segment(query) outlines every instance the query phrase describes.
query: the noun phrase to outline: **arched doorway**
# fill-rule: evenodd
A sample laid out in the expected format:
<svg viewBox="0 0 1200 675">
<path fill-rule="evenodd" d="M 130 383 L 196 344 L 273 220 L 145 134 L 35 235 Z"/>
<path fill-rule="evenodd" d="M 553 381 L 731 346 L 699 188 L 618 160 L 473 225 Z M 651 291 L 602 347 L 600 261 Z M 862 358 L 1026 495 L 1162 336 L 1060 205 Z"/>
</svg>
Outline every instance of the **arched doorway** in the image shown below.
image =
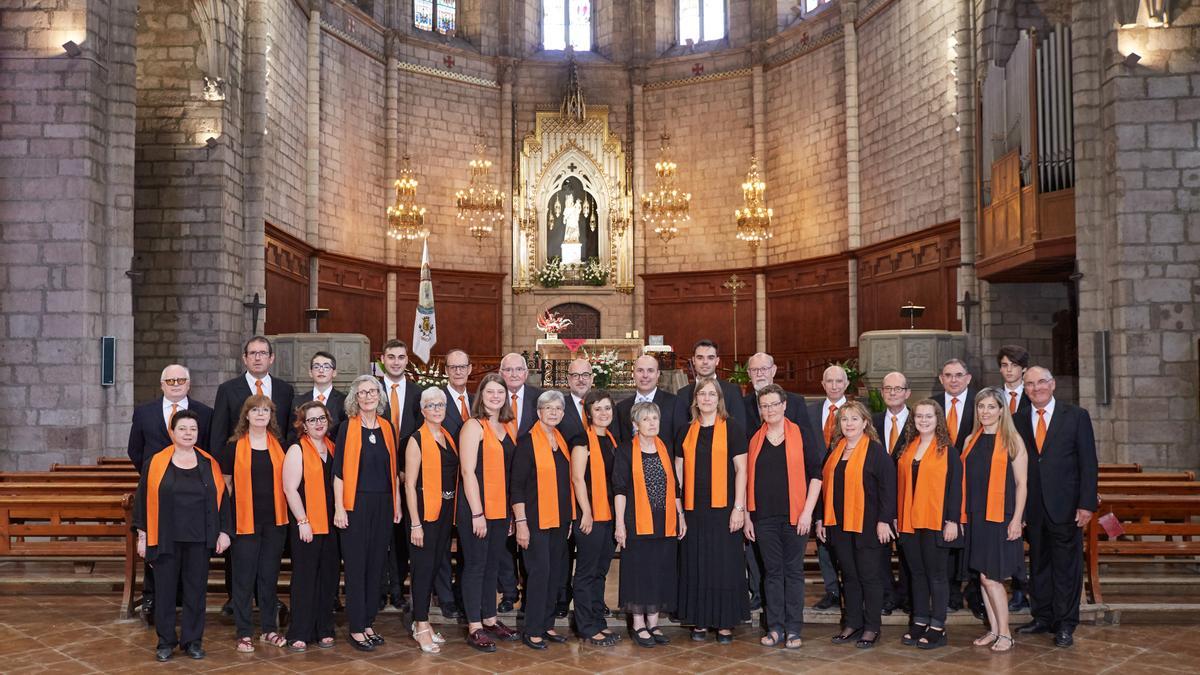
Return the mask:
<svg viewBox="0 0 1200 675">
<path fill-rule="evenodd" d="M 563 303 L 550 308 L 550 311 L 571 320 L 573 324 L 559 334 L 559 337 L 569 339 L 573 338 L 592 339 L 599 339 L 601 335 L 601 318 L 600 311 L 586 304 L 570 302 L 572 303 Z"/>
</svg>

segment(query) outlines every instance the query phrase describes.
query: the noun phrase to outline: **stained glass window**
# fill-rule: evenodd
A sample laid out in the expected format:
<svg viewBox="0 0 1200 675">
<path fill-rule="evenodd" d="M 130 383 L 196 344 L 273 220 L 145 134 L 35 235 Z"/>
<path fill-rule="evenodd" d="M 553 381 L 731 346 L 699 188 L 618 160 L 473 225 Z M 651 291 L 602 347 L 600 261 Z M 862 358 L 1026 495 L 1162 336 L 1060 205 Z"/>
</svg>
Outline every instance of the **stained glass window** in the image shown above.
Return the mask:
<svg viewBox="0 0 1200 675">
<path fill-rule="evenodd" d="M 722 39 L 725 35 L 725 0 L 679 0 L 678 5 L 679 35 L 679 43 L 683 44 L 690 40 L 694 43 Z"/>
<path fill-rule="evenodd" d="M 414 0 L 414 26 L 419 29 L 424 30 L 433 30 L 433 15 L 434 9 L 432 0 Z"/>
<path fill-rule="evenodd" d="M 811 12 L 819 8 L 819 6 L 827 4 L 833 0 L 805 0 L 804 8 L 806 12 Z"/>
<path fill-rule="evenodd" d="M 575 50 L 584 51 L 591 51 L 591 0 L 543 0 L 543 50 L 565 50 L 568 44 Z"/>
<path fill-rule="evenodd" d="M 443 35 L 456 30 L 456 0 L 414 0 L 414 25 L 417 29 L 431 31 L 436 30 Z"/>
<path fill-rule="evenodd" d="M 437 0 L 437 32 L 444 34 L 456 30 L 456 0 Z"/>
</svg>

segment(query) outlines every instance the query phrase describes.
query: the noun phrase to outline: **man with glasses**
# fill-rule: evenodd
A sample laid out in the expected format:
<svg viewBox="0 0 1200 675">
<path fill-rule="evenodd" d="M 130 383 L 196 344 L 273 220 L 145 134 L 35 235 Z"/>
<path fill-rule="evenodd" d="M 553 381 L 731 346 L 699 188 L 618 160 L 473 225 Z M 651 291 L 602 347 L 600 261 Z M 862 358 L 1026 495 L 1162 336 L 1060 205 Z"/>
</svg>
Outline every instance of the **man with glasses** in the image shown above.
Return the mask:
<svg viewBox="0 0 1200 675">
<path fill-rule="evenodd" d="M 445 355 L 445 364 L 448 380 L 445 390 L 447 397 L 447 411 L 442 426 L 457 441 L 459 433 L 466 420 L 470 418 L 470 410 L 473 402 L 467 384 L 472 372 L 472 366 L 469 355 L 463 349 L 452 349 Z"/>
<path fill-rule="evenodd" d="M 727 413 L 746 429 L 749 422 L 740 387 L 718 377 L 717 369 L 720 361 L 717 344 L 709 339 L 701 339 L 695 343 L 691 363 L 695 381 L 705 378 L 714 378 L 721 389 Z M 694 382 L 680 389 L 676 394 L 676 407 L 674 418 L 676 438 L 682 440 L 691 421 L 691 408 L 695 387 Z"/>
<path fill-rule="evenodd" d="M 332 440 L 337 438 L 341 422 L 345 419 L 344 408 L 345 394 L 334 388 L 333 381 L 337 374 L 336 361 L 333 355 L 325 351 L 318 351 L 310 358 L 310 375 L 314 386 L 309 390 L 298 392 L 293 402 L 293 408 L 297 408 L 306 402 L 315 401 L 322 403 L 328 411 L 327 430 L 327 437 Z M 288 433 L 290 442 L 294 443 L 298 441 L 299 433 L 293 429 Z"/>
<path fill-rule="evenodd" d="M 409 437 L 419 428 L 423 418 L 419 408 L 421 388 L 407 378 L 407 368 L 409 360 L 407 344 L 403 340 L 393 339 L 384 344 L 381 359 L 384 371 L 381 381 L 385 395 L 381 415 L 389 420 L 395 433 L 397 449 L 406 448 Z M 389 593 L 393 607 L 403 612 L 410 608 L 404 597 L 404 583 L 410 569 L 408 549 L 410 526 L 407 509 L 401 509 L 402 521 L 393 525 L 393 536 L 381 588 L 380 609 L 387 605 Z M 399 482 L 404 485 L 403 463 L 398 461 Z"/>
<path fill-rule="evenodd" d="M 956 358 L 945 362 L 938 379 L 943 389 L 941 393 L 935 391 L 931 396 L 934 400 L 942 402 L 945 419 L 950 438 L 960 455 L 967 439 L 972 434 L 974 419 L 974 403 L 975 391 L 970 388 L 971 376 L 964 362 Z M 978 576 L 973 573 L 969 581 L 964 575 L 964 565 L 959 564 L 963 549 L 952 549 L 948 607 L 952 612 L 962 609 L 965 600 L 973 615 L 981 619 L 985 616 Z M 968 583 L 964 594 L 963 582 Z"/>
<path fill-rule="evenodd" d="M 500 373 L 505 382 L 510 405 L 517 423 L 518 437 L 527 433 L 537 421 L 536 401 L 542 392 L 540 388 L 527 384 L 528 367 L 524 357 L 515 353 L 508 353 L 500 361 Z M 519 596 L 517 580 L 516 560 L 517 550 L 514 537 L 510 536 L 508 540 L 509 555 L 501 556 L 498 571 L 498 584 L 502 597 L 497 610 L 502 613 L 512 611 Z"/>
<path fill-rule="evenodd" d="M 907 422 L 911 412 L 907 405 L 911 392 L 905 375 L 896 370 L 884 376 L 880 387 L 886 410 L 872 415 L 872 422 L 885 449 L 895 462 L 903 452 L 915 430 L 908 427 Z M 884 572 L 882 613 L 889 616 L 897 607 L 907 612 L 910 605 L 908 598 L 908 580 L 903 561 L 903 554 L 897 544 L 896 550 L 901 560 L 899 577 L 892 576 L 890 560 L 892 545 L 879 548 L 884 558 L 880 568 Z"/>
<path fill-rule="evenodd" d="M 820 455 L 824 457 L 827 453 L 837 422 L 837 411 L 847 403 L 845 392 L 849 384 L 848 375 L 843 367 L 831 364 L 824 371 L 822 377 L 822 386 L 826 396 L 820 401 L 809 404 L 809 417 L 813 426 L 814 434 L 819 435 L 819 441 L 824 448 Z M 829 548 L 825 543 L 817 540 L 818 561 L 825 591 L 823 597 L 813 605 L 813 609 L 826 610 L 841 607 L 841 597 L 840 584 L 837 570 L 833 563 Z"/>
<path fill-rule="evenodd" d="M 585 425 L 586 416 L 583 411 L 583 399 L 592 388 L 593 380 L 593 375 L 590 362 L 583 358 L 576 358 L 569 363 L 567 375 L 568 379 L 568 390 L 565 397 L 566 403 L 563 419 L 558 428 L 570 447 L 587 444 Z"/>
<path fill-rule="evenodd" d="M 135 408 L 132 418 L 127 453 L 135 468 L 141 472 L 145 460 L 172 444 L 170 421 L 176 413 L 182 410 L 191 410 L 199 415 L 199 434 L 196 447 L 210 451 L 209 430 L 213 410 L 206 405 L 190 398 L 190 372 L 186 367 L 178 364 L 171 364 L 164 368 L 160 376 L 161 396 Z M 149 621 L 153 622 L 154 590 L 153 568 L 145 563 L 141 612 Z"/>
</svg>

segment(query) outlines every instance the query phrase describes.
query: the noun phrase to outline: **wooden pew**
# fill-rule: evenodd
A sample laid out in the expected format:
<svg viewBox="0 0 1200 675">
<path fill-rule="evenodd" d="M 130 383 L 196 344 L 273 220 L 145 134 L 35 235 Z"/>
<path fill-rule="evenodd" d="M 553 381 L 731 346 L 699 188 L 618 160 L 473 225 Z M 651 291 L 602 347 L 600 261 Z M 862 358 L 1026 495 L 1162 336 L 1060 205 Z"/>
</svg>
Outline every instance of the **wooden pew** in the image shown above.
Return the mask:
<svg viewBox="0 0 1200 675">
<path fill-rule="evenodd" d="M 85 481 L 40 481 L 29 482 L 7 481 L 0 483 L 0 495 L 17 495 L 21 494 L 40 495 L 60 495 L 69 496 L 90 494 L 94 495 L 131 494 L 137 491 L 137 482 Z"/>
<path fill-rule="evenodd" d="M 1141 465 L 1136 463 L 1102 463 L 1098 465 L 1100 474 L 1113 473 L 1140 473 L 1142 469 Z"/>
<path fill-rule="evenodd" d="M 112 463 L 89 465 L 72 465 L 55 463 L 51 465 L 51 471 L 56 472 L 96 472 L 100 473 L 119 472 L 129 472 L 134 471 L 132 464 L 120 464 Z"/>
<path fill-rule="evenodd" d="M 1128 481 L 1104 481 L 1100 483 L 1100 490 L 1105 493 L 1127 495 L 1155 494 L 1174 495 L 1200 494 L 1200 482 L 1194 481 L 1149 481 L 1132 480 Z"/>
<path fill-rule="evenodd" d="M 1187 482 L 1195 480 L 1195 471 L 1147 472 L 1120 474 L 1100 474 L 1098 480 L 1101 485 L 1114 481 L 1121 482 L 1127 481 L 1148 482 Z"/>
<path fill-rule="evenodd" d="M 1193 539 L 1200 536 L 1200 523 L 1195 520 L 1200 514 L 1200 494 L 1164 494 L 1157 492 L 1150 494 L 1116 494 L 1101 492 L 1099 512 L 1089 522 L 1085 534 L 1085 556 L 1088 598 L 1093 603 L 1103 603 L 1099 570 L 1100 556 L 1147 556 L 1193 560 L 1200 555 L 1200 541 Z M 1115 514 L 1124 529 L 1124 534 L 1116 539 L 1108 539 L 1102 533 L 1097 519 L 1109 513 Z"/>
<path fill-rule="evenodd" d="M 112 456 L 103 456 L 98 458 L 97 463 L 99 465 L 114 464 L 124 465 L 132 469 L 133 463 L 128 457 Z"/>
<path fill-rule="evenodd" d="M 132 482 L 136 484 L 139 478 L 138 474 L 132 471 L 99 473 L 91 472 L 54 472 L 0 472 L 0 483 L 7 482 L 90 482 L 106 482 L 123 483 Z"/>
</svg>

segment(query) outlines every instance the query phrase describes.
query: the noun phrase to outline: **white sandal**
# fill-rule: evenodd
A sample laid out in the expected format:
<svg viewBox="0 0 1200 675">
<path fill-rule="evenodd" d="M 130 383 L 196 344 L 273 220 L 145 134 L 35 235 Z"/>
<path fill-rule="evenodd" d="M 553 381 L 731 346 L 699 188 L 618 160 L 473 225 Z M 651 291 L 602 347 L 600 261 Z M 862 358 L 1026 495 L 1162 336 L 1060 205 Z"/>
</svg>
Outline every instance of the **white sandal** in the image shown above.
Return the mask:
<svg viewBox="0 0 1200 675">
<path fill-rule="evenodd" d="M 446 640 L 443 635 L 439 632 L 434 631 L 432 635 L 432 639 L 434 643 L 439 644 L 445 644 Z M 410 633 L 415 634 L 415 622 L 410 625 Z"/>
<path fill-rule="evenodd" d="M 429 628 L 419 632 L 413 632 L 413 639 L 419 646 L 423 653 L 438 654 L 441 650 L 440 646 L 436 639 L 436 634 L 431 635 L 431 643 L 427 645 L 421 643 L 418 638 L 419 634 L 432 633 L 432 629 Z"/>
</svg>

